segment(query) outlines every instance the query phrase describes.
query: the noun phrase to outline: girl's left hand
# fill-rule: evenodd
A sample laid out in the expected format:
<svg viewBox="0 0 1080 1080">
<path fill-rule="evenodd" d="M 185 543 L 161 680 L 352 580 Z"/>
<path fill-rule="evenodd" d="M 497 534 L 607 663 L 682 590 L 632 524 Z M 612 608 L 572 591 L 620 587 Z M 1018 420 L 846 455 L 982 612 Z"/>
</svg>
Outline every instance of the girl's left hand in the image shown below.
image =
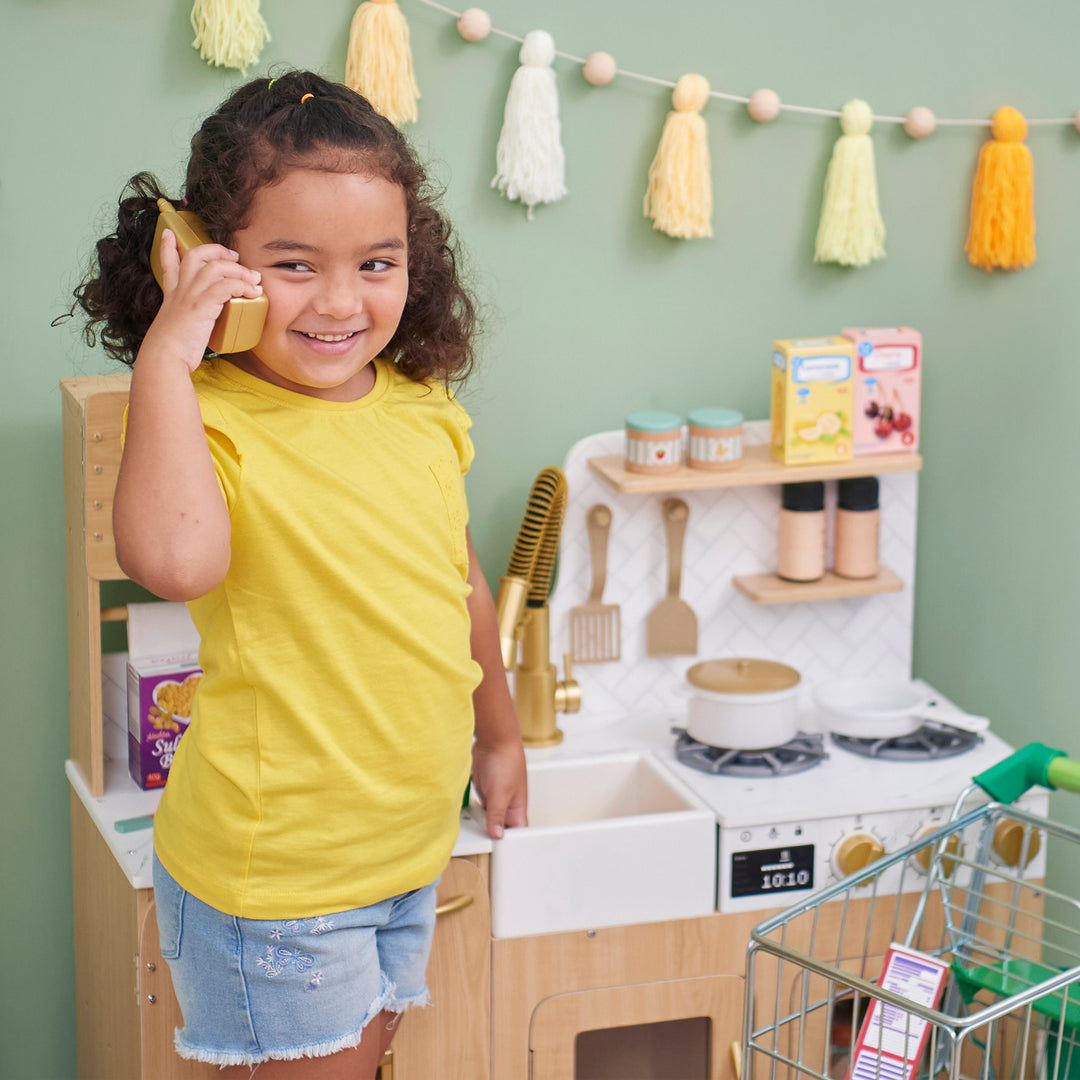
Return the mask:
<svg viewBox="0 0 1080 1080">
<path fill-rule="evenodd" d="M 495 839 L 502 838 L 505 827 L 523 827 L 527 825 L 527 777 L 524 750 L 520 739 L 508 739 L 496 744 L 486 743 L 478 739 L 474 742 L 472 778 L 474 787 L 486 814 L 488 835 Z"/>
</svg>

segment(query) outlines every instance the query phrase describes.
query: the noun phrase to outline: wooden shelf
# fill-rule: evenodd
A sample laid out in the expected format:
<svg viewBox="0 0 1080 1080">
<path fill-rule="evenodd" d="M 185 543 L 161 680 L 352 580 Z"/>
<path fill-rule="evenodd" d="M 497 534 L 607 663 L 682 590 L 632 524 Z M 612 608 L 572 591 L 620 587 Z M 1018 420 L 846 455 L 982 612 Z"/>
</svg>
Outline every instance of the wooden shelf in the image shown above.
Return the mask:
<svg viewBox="0 0 1080 1080">
<path fill-rule="evenodd" d="M 732 581 L 742 593 L 755 602 L 769 604 L 851 598 L 900 591 L 904 588 L 903 580 L 892 571 L 883 566 L 875 577 L 867 579 L 853 579 L 841 577 L 828 570 L 822 579 L 812 582 L 794 582 L 781 579 L 775 574 L 763 574 L 735 576 Z"/>
<path fill-rule="evenodd" d="M 742 467 L 737 470 L 714 472 L 682 466 L 678 472 L 659 476 L 653 476 L 626 471 L 624 457 L 618 455 L 590 458 L 588 463 L 593 472 L 619 492 L 646 494 L 729 487 L 738 487 L 842 479 L 921 470 L 922 458 L 918 453 L 909 452 L 866 455 L 846 462 L 803 465 L 783 465 L 773 459 L 768 444 L 745 447 Z"/>
</svg>

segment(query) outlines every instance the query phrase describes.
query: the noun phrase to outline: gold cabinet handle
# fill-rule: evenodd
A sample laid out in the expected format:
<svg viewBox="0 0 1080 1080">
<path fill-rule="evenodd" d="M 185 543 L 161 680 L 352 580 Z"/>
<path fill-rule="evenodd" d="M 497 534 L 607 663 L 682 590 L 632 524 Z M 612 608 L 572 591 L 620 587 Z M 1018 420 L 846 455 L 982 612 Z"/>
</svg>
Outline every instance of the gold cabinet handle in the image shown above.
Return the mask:
<svg viewBox="0 0 1080 1080">
<path fill-rule="evenodd" d="M 471 895 L 466 893 L 453 897 L 441 904 L 436 906 L 435 913 L 437 917 L 452 913 L 464 909 L 474 903 L 475 898 Z"/>
</svg>

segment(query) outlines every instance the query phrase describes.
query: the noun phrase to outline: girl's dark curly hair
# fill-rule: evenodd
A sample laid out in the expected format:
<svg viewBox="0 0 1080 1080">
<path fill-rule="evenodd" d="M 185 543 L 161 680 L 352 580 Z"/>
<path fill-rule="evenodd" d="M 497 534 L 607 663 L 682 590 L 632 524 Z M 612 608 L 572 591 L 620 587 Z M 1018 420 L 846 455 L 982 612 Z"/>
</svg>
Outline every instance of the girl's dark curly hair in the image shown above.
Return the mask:
<svg viewBox="0 0 1080 1080">
<path fill-rule="evenodd" d="M 358 93 L 306 71 L 291 71 L 272 80 L 261 78 L 245 84 L 206 119 L 193 138 L 184 191 L 186 207 L 202 217 L 213 240 L 228 245 L 232 236 L 243 227 L 257 189 L 279 181 L 288 169 L 300 166 L 336 172 L 358 172 L 382 178 L 401 187 L 405 193 L 408 227 L 408 295 L 399 326 L 386 351 L 406 376 L 418 381 L 433 377 L 445 382 L 464 380 L 472 367 L 475 308 L 459 277 L 450 225 L 439 212 L 425 172 L 402 134 Z M 75 291 L 76 305 L 88 314 L 84 335 L 90 346 L 100 339 L 108 354 L 131 365 L 160 304 L 163 296 L 150 271 L 149 253 L 158 215 L 156 199 L 165 196 L 152 174 L 142 172 L 131 179 L 120 199 L 117 230 L 96 244 L 96 266 Z"/>
</svg>

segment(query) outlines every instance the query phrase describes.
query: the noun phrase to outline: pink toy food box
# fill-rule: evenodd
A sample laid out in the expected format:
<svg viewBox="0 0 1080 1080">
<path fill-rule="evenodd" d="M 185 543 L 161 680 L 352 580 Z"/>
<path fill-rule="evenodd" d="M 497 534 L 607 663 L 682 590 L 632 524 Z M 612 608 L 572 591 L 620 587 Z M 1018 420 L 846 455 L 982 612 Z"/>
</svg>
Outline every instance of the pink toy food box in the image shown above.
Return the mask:
<svg viewBox="0 0 1080 1080">
<path fill-rule="evenodd" d="M 185 605 L 161 602 L 128 605 L 128 654 L 127 675 L 128 762 L 130 776 L 143 789 L 162 787 L 166 782 L 176 750 L 190 722 L 192 703 L 202 672 L 198 664 L 199 637 Z"/>
<path fill-rule="evenodd" d="M 919 443 L 922 354 L 922 337 L 920 332 L 909 327 L 893 328 L 845 328 L 841 333 L 853 342 L 855 349 L 855 408 L 853 441 L 855 456 L 883 452 L 917 451 Z"/>
</svg>

